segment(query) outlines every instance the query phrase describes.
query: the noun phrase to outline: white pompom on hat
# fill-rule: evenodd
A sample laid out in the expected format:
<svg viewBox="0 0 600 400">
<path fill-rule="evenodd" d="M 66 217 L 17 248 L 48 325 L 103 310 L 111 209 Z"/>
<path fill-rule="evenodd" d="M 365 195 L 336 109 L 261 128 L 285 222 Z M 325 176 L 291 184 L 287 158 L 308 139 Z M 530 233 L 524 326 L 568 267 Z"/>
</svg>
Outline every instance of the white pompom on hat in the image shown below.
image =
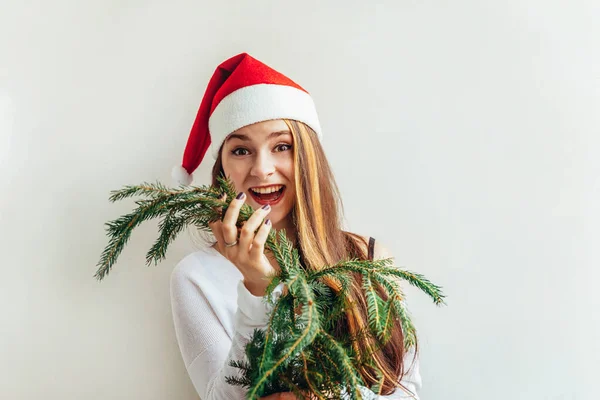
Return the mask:
<svg viewBox="0 0 600 400">
<path fill-rule="evenodd" d="M 200 164 L 209 148 L 214 160 L 217 159 L 220 146 L 228 135 L 245 126 L 262 121 L 285 118 L 303 122 L 316 132 L 320 141 L 322 137 L 321 129 L 313 99 L 307 91 L 287 77 L 245 53 L 241 53 L 221 63 L 214 72 L 209 82 L 188 139 L 184 153 L 182 164 L 174 166 L 172 170 L 172 177 L 175 183 L 181 185 L 190 185 L 193 180 L 193 173 Z"/>
</svg>

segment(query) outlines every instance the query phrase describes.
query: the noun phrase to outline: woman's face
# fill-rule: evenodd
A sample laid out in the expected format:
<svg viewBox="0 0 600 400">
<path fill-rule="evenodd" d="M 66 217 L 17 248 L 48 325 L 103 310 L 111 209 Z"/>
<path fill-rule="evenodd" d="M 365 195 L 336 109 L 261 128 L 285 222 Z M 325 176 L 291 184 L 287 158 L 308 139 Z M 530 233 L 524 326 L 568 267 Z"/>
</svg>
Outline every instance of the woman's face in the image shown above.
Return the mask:
<svg viewBox="0 0 600 400">
<path fill-rule="evenodd" d="M 226 176 L 229 176 L 235 186 L 237 192 L 243 191 L 247 195 L 245 202 L 255 210 L 266 204 L 271 204 L 271 210 L 268 216 L 275 228 L 281 225 L 287 225 L 286 220 L 293 208 L 296 196 L 294 175 L 293 144 L 293 137 L 288 127 L 283 120 L 270 120 L 249 125 L 239 129 L 228 136 L 225 140 L 222 150 L 222 166 Z M 278 189 L 276 193 L 255 193 L 259 188 L 263 188 L 267 191 Z"/>
</svg>

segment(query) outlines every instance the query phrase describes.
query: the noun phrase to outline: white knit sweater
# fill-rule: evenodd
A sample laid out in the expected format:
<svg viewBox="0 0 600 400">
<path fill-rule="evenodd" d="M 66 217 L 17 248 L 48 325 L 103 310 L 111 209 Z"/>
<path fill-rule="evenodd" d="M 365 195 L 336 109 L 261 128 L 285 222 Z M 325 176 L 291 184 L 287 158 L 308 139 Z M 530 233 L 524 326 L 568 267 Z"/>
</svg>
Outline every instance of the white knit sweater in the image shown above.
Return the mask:
<svg viewBox="0 0 600 400">
<path fill-rule="evenodd" d="M 170 284 L 172 312 L 176 336 L 186 369 L 197 392 L 202 400 L 245 400 L 246 388 L 225 383 L 225 376 L 237 376 L 240 371 L 228 365 L 230 360 L 245 360 L 244 346 L 250 339 L 255 328 L 265 329 L 268 325 L 268 315 L 271 309 L 263 297 L 256 297 L 249 292 L 243 283 L 242 276 L 238 269 L 215 249 L 208 247 L 190 254 L 182 259 L 172 271 Z M 421 378 L 417 358 L 402 381 L 403 385 L 416 394 L 421 387 Z M 396 389 L 395 393 L 387 396 L 373 396 L 378 399 L 401 399 L 414 398 L 400 389 Z M 281 293 L 283 285 L 279 285 L 273 295 L 277 298 Z M 414 354 L 408 353 L 406 357 L 407 362 L 411 361 Z M 364 394 L 371 393 L 367 388 Z"/>
</svg>

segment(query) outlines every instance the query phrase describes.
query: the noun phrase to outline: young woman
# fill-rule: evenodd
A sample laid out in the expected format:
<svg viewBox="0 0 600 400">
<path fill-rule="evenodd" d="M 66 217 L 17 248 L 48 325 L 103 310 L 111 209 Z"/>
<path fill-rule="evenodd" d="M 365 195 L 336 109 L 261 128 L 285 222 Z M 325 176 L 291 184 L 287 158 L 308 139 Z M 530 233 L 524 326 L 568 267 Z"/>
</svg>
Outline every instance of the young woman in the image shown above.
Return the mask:
<svg viewBox="0 0 600 400">
<path fill-rule="evenodd" d="M 171 300 L 176 336 L 188 374 L 202 400 L 245 400 L 246 389 L 226 383 L 225 377 L 238 375 L 239 370 L 228 365 L 230 361 L 245 359 L 244 348 L 255 328 L 266 329 L 270 306 L 263 300 L 269 279 L 280 267 L 264 247 L 270 229 L 283 230 L 299 250 L 303 265 L 312 271 L 350 257 L 367 259 L 391 257 L 386 249 L 368 237 L 342 230 L 342 205 L 337 186 L 321 145 L 321 130 L 313 101 L 306 91 L 288 78 L 243 52 L 220 64 L 210 81 L 188 140 L 182 165 L 173 169 L 174 178 L 181 184 L 190 184 L 195 170 L 209 149 L 215 160 L 212 170 L 212 184 L 216 185 L 216 177 L 222 172 L 232 180 L 238 193 L 222 220 L 209 225 L 216 242 L 181 259 L 171 275 Z M 402 327 L 397 323 L 390 341 L 372 357 L 385 376 L 383 399 L 418 398 L 421 381 L 416 351 L 404 352 Z M 367 324 L 367 305 L 358 279 L 349 294 L 356 307 L 348 310 L 340 332 L 356 332 Z M 255 211 L 240 230 L 235 225 L 243 203 L 249 204 Z M 376 382 L 374 370 L 365 368 L 359 372 L 367 385 Z M 296 399 L 291 393 L 278 393 L 262 399 Z M 358 343 L 359 351 L 367 351 L 375 344 L 366 339 Z M 277 298 L 284 289 L 281 283 L 272 294 Z M 365 395 L 372 394 L 367 388 L 361 388 Z M 325 281 L 335 289 L 334 281 Z"/>
</svg>

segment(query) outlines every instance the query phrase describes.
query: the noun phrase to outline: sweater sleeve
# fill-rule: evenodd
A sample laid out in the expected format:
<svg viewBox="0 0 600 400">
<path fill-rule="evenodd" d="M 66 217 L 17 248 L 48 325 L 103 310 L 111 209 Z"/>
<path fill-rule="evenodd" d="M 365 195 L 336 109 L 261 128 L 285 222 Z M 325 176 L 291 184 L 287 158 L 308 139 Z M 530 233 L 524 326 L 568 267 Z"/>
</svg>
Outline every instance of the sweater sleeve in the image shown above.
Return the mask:
<svg viewBox="0 0 600 400">
<path fill-rule="evenodd" d="M 200 289 L 189 282 L 182 281 L 175 276 L 171 277 L 171 300 L 176 336 L 188 374 L 201 400 L 244 400 L 248 388 L 228 384 L 225 380 L 225 376 L 239 376 L 239 369 L 229 366 L 229 361 L 246 360 L 244 348 L 249 341 L 255 328 L 265 329 L 268 324 L 268 318 L 271 308 L 264 297 L 256 297 L 249 292 L 241 279 L 237 286 L 238 300 L 234 320 L 234 333 L 231 339 Z M 273 293 L 276 299 L 280 294 L 284 285 L 280 284 Z"/>
<path fill-rule="evenodd" d="M 362 386 L 358 387 L 364 400 L 403 400 L 407 399 L 420 400 L 418 392 L 421 388 L 422 384 L 419 366 L 419 359 L 414 357 L 414 349 L 405 354 L 404 359 L 407 371 L 401 379 L 402 384 L 410 393 L 403 389 L 398 387 L 393 394 L 383 396 L 377 395 L 367 388 Z M 345 392 L 342 396 L 342 400 L 347 400 L 349 397 Z"/>
<path fill-rule="evenodd" d="M 171 278 L 171 304 L 176 337 L 187 372 L 201 400 L 244 400 L 247 391 L 245 387 L 229 385 L 225 380 L 225 376 L 238 376 L 239 370 L 228 365 L 231 360 L 247 360 L 243 347 L 249 342 L 255 328 L 264 329 L 268 326 L 268 318 L 271 308 L 264 297 L 258 297 L 251 294 L 240 279 L 237 285 L 237 309 L 234 316 L 234 333 L 231 339 L 202 291 L 184 275 L 174 274 Z M 419 400 L 417 392 L 421 387 L 421 379 L 418 358 L 411 364 L 415 353 L 409 352 L 405 355 L 406 365 L 411 367 L 400 382 L 413 393 L 414 397 L 399 388 L 392 394 L 385 396 L 378 396 L 366 388 L 360 388 L 365 398 L 384 400 L 410 399 Z M 272 292 L 275 299 L 281 295 L 283 288 L 282 283 Z"/>
</svg>

